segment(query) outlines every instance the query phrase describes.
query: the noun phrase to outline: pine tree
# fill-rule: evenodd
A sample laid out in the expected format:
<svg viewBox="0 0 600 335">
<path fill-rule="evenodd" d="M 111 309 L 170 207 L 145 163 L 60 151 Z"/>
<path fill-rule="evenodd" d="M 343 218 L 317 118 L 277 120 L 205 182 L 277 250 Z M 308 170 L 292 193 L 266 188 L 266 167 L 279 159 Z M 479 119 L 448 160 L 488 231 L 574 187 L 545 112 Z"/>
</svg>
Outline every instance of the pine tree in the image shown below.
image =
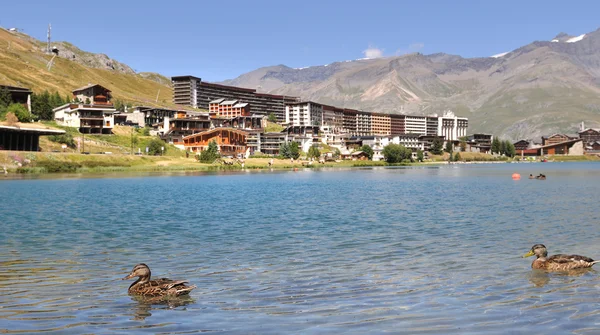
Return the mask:
<svg viewBox="0 0 600 335">
<path fill-rule="evenodd" d="M 496 137 L 495 136 L 492 142 L 491 150 L 493 154 L 497 153 L 499 154 L 501 153 L 501 149 L 500 140 Z"/>
<path fill-rule="evenodd" d="M 6 110 L 7 107 L 12 103 L 12 99 L 11 95 L 9 91 L 6 87 L 2 87 L 1 89 L 0 87 L 0 112 Z"/>
<path fill-rule="evenodd" d="M 435 155 L 441 155 L 442 153 L 443 144 L 442 140 L 438 137 L 435 137 L 432 142 L 431 149 L 430 147 L 430 152 Z"/>
</svg>

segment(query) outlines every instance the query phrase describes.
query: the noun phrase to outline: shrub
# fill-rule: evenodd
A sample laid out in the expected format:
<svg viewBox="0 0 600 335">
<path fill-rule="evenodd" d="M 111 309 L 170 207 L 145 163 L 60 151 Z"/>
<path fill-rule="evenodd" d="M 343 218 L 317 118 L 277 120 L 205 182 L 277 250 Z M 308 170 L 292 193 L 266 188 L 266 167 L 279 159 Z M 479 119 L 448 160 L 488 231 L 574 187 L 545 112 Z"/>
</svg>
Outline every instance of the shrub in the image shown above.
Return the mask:
<svg viewBox="0 0 600 335">
<path fill-rule="evenodd" d="M 43 168 L 50 173 L 65 173 L 76 172 L 81 166 L 80 164 L 73 162 L 50 161 L 44 161 L 37 161 L 36 165 Z"/>
<path fill-rule="evenodd" d="M 158 138 L 156 138 L 151 140 L 148 144 L 148 151 L 149 155 L 159 155 L 166 152 L 167 150 L 166 146 L 164 142 Z M 164 146 L 164 152 L 162 149 Z"/>
<path fill-rule="evenodd" d="M 198 156 L 198 160 L 203 163 L 213 163 L 216 159 L 220 157 L 220 155 L 218 151 L 218 147 L 215 141 L 210 141 L 207 149 L 202 151 Z"/>
<path fill-rule="evenodd" d="M 67 134 L 58 135 L 54 135 L 48 136 L 48 139 L 53 142 L 64 144 L 71 148 L 75 148 L 76 147 L 76 143 L 73 137 L 70 133 L 65 133 Z"/>
<path fill-rule="evenodd" d="M 6 110 L 8 117 L 8 113 L 12 113 L 15 115 L 19 122 L 23 122 L 25 123 L 32 122 L 33 120 L 31 113 L 22 105 L 21 104 L 13 103 L 8 106 Z"/>
<path fill-rule="evenodd" d="M 399 144 L 390 144 L 383 148 L 382 153 L 387 163 L 391 163 L 412 162 L 412 151 Z"/>
<path fill-rule="evenodd" d="M 319 150 L 316 146 L 311 146 L 308 151 L 307 156 L 310 158 L 316 158 L 320 157 L 321 154 Z"/>
</svg>

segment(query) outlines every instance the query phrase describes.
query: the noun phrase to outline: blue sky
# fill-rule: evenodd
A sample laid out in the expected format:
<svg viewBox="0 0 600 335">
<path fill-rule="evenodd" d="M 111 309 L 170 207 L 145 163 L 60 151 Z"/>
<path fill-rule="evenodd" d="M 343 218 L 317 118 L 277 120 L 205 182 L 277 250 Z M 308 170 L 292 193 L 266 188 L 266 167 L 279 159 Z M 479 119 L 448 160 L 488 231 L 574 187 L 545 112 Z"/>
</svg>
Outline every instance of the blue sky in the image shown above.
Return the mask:
<svg viewBox="0 0 600 335">
<path fill-rule="evenodd" d="M 600 1 L 525 1 L 469 1 L 451 0 L 409 1 L 348 0 L 344 1 L 311 0 L 295 1 L 177 1 L 112 1 L 40 1 L 20 0 L 3 3 L 0 13 L 0 26 L 7 28 L 16 27 L 36 38 L 45 40 L 47 24 L 52 23 L 54 40 L 66 40 L 87 51 L 101 52 L 140 71 L 157 72 L 168 76 L 192 74 L 210 82 L 229 79 L 263 66 L 282 64 L 292 67 L 303 67 L 372 56 L 389 56 L 416 51 L 426 54 L 441 52 L 456 54 L 466 57 L 488 56 L 512 50 L 536 40 L 549 40 L 561 31 L 576 36 L 600 28 Z"/>
</svg>

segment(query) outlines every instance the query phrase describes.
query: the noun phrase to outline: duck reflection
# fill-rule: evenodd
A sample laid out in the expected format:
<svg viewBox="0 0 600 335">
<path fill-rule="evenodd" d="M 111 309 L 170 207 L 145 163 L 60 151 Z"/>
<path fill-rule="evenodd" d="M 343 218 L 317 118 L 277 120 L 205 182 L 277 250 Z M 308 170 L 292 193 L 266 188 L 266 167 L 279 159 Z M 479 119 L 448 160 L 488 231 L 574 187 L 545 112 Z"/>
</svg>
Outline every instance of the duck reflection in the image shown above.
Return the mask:
<svg viewBox="0 0 600 335">
<path fill-rule="evenodd" d="M 552 277 L 579 277 L 584 275 L 589 272 L 597 273 L 596 271 L 590 268 L 584 268 L 582 269 L 574 269 L 565 271 L 555 272 L 551 273 L 543 270 L 533 270 L 529 275 L 529 281 L 536 287 L 543 287 L 550 282 Z"/>
<path fill-rule="evenodd" d="M 167 298 L 163 297 L 155 297 L 131 296 L 131 299 L 137 303 L 132 307 L 133 311 L 133 320 L 144 320 L 152 315 L 151 311 L 158 309 L 173 309 L 179 307 L 188 305 L 192 304 L 196 301 L 189 296 L 179 297 L 171 297 Z"/>
</svg>

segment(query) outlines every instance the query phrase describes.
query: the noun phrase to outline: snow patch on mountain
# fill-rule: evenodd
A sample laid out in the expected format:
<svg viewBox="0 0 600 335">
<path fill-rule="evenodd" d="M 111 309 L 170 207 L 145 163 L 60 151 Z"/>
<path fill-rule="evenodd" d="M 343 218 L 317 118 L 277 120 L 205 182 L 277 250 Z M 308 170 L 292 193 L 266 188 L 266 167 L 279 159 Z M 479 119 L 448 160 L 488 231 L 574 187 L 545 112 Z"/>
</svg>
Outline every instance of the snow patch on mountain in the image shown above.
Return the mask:
<svg viewBox="0 0 600 335">
<path fill-rule="evenodd" d="M 580 35 L 576 37 L 571 38 L 567 40 L 566 39 L 566 43 L 574 43 L 582 40 L 586 35 L 587 34 L 583 34 L 581 35 Z"/>
<path fill-rule="evenodd" d="M 500 58 L 508 54 L 509 53 L 511 52 L 505 52 L 503 53 L 502 53 L 490 56 L 492 58 Z"/>
</svg>

